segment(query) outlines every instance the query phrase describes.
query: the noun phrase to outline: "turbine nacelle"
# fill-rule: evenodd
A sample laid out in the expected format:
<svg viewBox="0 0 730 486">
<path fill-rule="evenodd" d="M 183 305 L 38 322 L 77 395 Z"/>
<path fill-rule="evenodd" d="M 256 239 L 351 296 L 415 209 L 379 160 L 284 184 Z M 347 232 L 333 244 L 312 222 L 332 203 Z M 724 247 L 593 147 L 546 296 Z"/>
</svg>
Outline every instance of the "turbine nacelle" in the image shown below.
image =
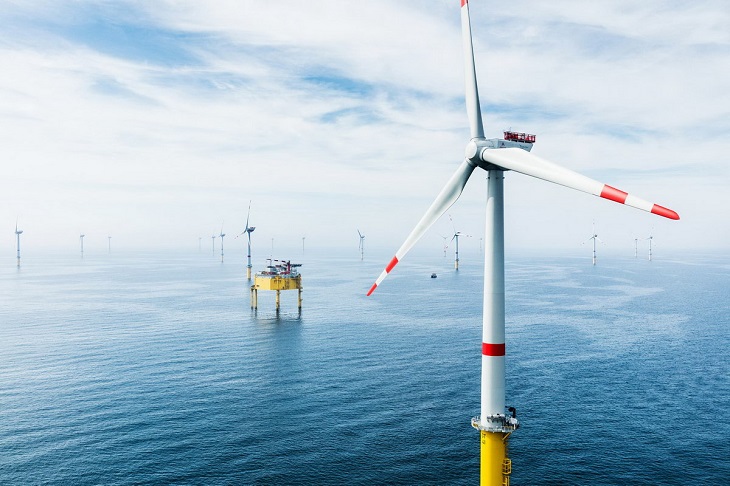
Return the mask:
<svg viewBox="0 0 730 486">
<path fill-rule="evenodd" d="M 504 170 L 510 170 L 488 162 L 482 155 L 484 150 L 491 149 L 518 148 L 530 153 L 534 143 L 535 135 L 526 135 L 531 138 L 532 142 L 495 138 L 488 139 L 484 138 L 474 138 L 469 141 L 465 148 L 465 157 L 473 167 L 480 167 L 485 170 L 500 168 Z M 505 132 L 505 137 L 513 132 Z"/>
</svg>

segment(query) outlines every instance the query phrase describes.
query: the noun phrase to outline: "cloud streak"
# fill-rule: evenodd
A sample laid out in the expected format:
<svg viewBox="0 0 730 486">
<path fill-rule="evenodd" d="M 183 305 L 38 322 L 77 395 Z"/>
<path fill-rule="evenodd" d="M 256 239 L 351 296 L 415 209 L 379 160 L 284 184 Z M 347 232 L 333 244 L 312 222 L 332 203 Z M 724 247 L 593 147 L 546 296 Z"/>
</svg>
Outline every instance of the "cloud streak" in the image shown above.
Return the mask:
<svg viewBox="0 0 730 486">
<path fill-rule="evenodd" d="M 306 231 L 310 244 L 351 245 L 356 226 L 367 232 L 369 247 L 396 248 L 460 161 L 468 132 L 463 100 L 463 78 L 458 1 L 421 2 L 215 2 L 16 2 L 0 7 L 0 62 L 5 66 L 0 81 L 0 143 L 3 149 L 0 189 L 4 195 L 0 215 L 10 228 L 17 214 L 28 226 L 28 247 L 74 247 L 79 231 L 114 234 L 116 245 L 143 246 L 151 239 L 164 246 L 197 247 L 197 238 L 218 229 L 221 220 L 243 224 L 249 199 L 253 199 L 260 239 L 275 237 L 297 243 Z M 628 220 L 646 232 L 653 225 L 664 231 L 667 247 L 727 247 L 728 229 L 703 209 L 702 198 L 728 208 L 730 200 L 717 180 L 728 176 L 728 72 L 730 14 L 724 2 L 562 2 L 492 2 L 472 1 L 471 8 L 482 107 L 489 137 L 509 127 L 539 134 L 534 153 L 619 187 L 678 210 L 684 219 L 673 226 L 600 206 L 580 196 L 509 174 L 508 236 L 515 247 L 536 247 L 517 221 L 532 221 L 544 247 L 570 246 L 596 216 Z M 483 227 L 484 188 L 477 176 L 451 212 L 464 221 L 465 231 L 478 235 Z M 552 214 L 571 214 L 573 227 L 555 223 Z M 437 228 L 424 244 L 442 248 Z"/>
</svg>

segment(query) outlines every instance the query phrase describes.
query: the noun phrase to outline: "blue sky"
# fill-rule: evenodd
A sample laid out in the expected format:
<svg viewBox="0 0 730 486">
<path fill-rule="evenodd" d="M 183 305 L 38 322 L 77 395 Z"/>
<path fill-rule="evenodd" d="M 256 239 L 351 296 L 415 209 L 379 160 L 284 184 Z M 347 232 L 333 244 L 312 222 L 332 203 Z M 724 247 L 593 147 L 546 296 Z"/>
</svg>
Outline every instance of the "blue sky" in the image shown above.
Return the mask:
<svg viewBox="0 0 730 486">
<path fill-rule="evenodd" d="M 395 251 L 460 162 L 469 135 L 464 105 L 459 1 L 218 1 L 0 2 L 0 144 L 0 227 L 6 228 L 0 247 L 12 257 L 16 216 L 22 229 L 25 249 L 74 250 L 83 231 L 88 249 L 105 248 L 110 234 L 116 247 L 143 248 L 147 246 L 193 248 L 223 228 L 230 235 L 242 232 L 250 199 L 256 240 L 298 248 L 305 234 L 309 246 L 358 247 L 357 228 L 365 234 L 368 247 Z M 485 130 L 490 138 L 509 128 L 538 134 L 533 153 L 678 212 L 683 220 L 673 222 L 518 174 L 506 174 L 506 240 L 510 248 L 576 248 L 590 236 L 592 221 L 608 248 L 633 250 L 633 239 L 654 234 L 657 247 L 667 251 L 729 247 L 730 228 L 727 222 L 730 133 L 730 7 L 725 0 L 693 1 L 504 2 L 473 0 L 470 5 Z M 476 236 L 484 232 L 485 176 L 477 171 L 450 212 L 459 230 Z M 441 235 L 454 231 L 445 215 L 418 246 L 441 251 Z M 477 237 L 460 245 L 478 247 Z"/>
</svg>

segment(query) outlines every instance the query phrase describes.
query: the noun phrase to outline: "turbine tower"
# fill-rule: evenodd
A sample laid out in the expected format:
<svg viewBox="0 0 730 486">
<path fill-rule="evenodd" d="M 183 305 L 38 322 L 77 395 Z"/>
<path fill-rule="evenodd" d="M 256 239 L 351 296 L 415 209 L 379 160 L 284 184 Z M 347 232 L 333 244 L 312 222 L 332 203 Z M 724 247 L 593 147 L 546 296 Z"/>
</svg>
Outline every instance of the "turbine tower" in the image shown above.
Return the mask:
<svg viewBox="0 0 730 486">
<path fill-rule="evenodd" d="M 212 235 L 212 249 L 214 255 L 215 253 L 215 240 L 217 236 L 218 235 Z"/>
<path fill-rule="evenodd" d="M 306 236 L 303 236 L 302 239 L 302 251 L 304 254 L 305 249 L 304 245 Z"/>
<path fill-rule="evenodd" d="M 85 236 L 86 235 L 82 234 L 80 236 L 80 247 L 81 257 L 83 257 L 84 252 L 83 243 L 83 239 Z"/>
<path fill-rule="evenodd" d="M 651 234 L 647 239 L 649 242 L 649 251 L 648 260 L 651 261 L 652 261 L 652 243 L 653 237 Z"/>
<path fill-rule="evenodd" d="M 364 258 L 364 241 L 365 237 L 358 229 L 359 239 L 359 250 L 361 254 L 361 262 Z"/>
<path fill-rule="evenodd" d="M 251 280 L 252 267 L 251 258 L 251 234 L 255 229 L 255 227 L 249 225 L 250 212 L 251 204 L 250 200 L 248 211 L 245 230 L 235 237 L 237 237 L 247 233 L 247 280 Z"/>
<path fill-rule="evenodd" d="M 482 485 L 508 485 L 511 463 L 507 456 L 507 439 L 519 426 L 514 410 L 509 418 L 505 413 L 505 301 L 504 262 L 504 204 L 503 189 L 504 171 L 510 170 L 637 208 L 675 220 L 679 219 L 677 213 L 664 207 L 651 203 L 547 161 L 529 153 L 536 137 L 524 133 L 506 132 L 504 139 L 488 139 L 484 138 L 473 53 L 468 0 L 461 0 L 461 16 L 463 49 L 466 71 L 466 106 L 470 129 L 470 139 L 466 146 L 464 160 L 367 293 L 371 295 L 398 263 L 433 224 L 456 202 L 473 171 L 478 167 L 487 171 L 487 188 L 483 306 L 481 397 L 480 415 L 472 419 L 472 425 L 480 431 L 481 442 L 480 469 L 480 481 Z"/>
<path fill-rule="evenodd" d="M 598 241 L 602 242 L 598 236 L 595 232 L 595 224 L 593 224 L 592 227 L 592 236 L 587 240 L 585 241 L 592 241 L 593 252 L 592 255 L 592 264 L 595 265 L 597 260 L 596 253 L 596 241 Z"/>
<path fill-rule="evenodd" d="M 451 217 L 449 214 L 449 218 L 452 223 L 452 227 L 454 228 L 454 233 L 451 241 L 455 241 L 455 270 L 459 270 L 459 236 L 471 237 L 471 235 L 467 235 L 460 232 L 456 231 L 455 226 Z"/>
<path fill-rule="evenodd" d="M 635 258 L 638 258 L 638 238 L 636 238 L 634 239 L 635 243 Z"/>
<path fill-rule="evenodd" d="M 17 243 L 17 267 L 20 268 L 20 258 L 21 260 L 20 251 L 20 236 L 23 232 L 23 230 L 18 230 L 18 223 L 16 218 L 16 225 L 15 232 Z"/>
<path fill-rule="evenodd" d="M 113 237 L 109 236 L 108 237 L 108 252 L 110 255 L 111 251 L 111 238 Z"/>
<path fill-rule="evenodd" d="M 225 235 L 223 232 L 223 222 L 222 224 L 220 233 L 221 243 L 221 263 L 223 263 L 224 259 L 224 254 L 223 243 Z"/>
</svg>

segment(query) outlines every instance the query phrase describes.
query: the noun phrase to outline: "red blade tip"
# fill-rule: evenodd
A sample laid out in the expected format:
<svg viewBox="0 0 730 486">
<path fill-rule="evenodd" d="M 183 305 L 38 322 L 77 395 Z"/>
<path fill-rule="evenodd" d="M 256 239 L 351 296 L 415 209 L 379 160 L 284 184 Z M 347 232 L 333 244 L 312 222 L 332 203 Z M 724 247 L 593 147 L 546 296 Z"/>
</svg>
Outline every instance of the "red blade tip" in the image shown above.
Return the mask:
<svg viewBox="0 0 730 486">
<path fill-rule="evenodd" d="M 679 216 L 676 212 L 672 210 L 656 204 L 652 208 L 651 213 L 655 214 L 674 220 L 680 220 Z"/>
</svg>

